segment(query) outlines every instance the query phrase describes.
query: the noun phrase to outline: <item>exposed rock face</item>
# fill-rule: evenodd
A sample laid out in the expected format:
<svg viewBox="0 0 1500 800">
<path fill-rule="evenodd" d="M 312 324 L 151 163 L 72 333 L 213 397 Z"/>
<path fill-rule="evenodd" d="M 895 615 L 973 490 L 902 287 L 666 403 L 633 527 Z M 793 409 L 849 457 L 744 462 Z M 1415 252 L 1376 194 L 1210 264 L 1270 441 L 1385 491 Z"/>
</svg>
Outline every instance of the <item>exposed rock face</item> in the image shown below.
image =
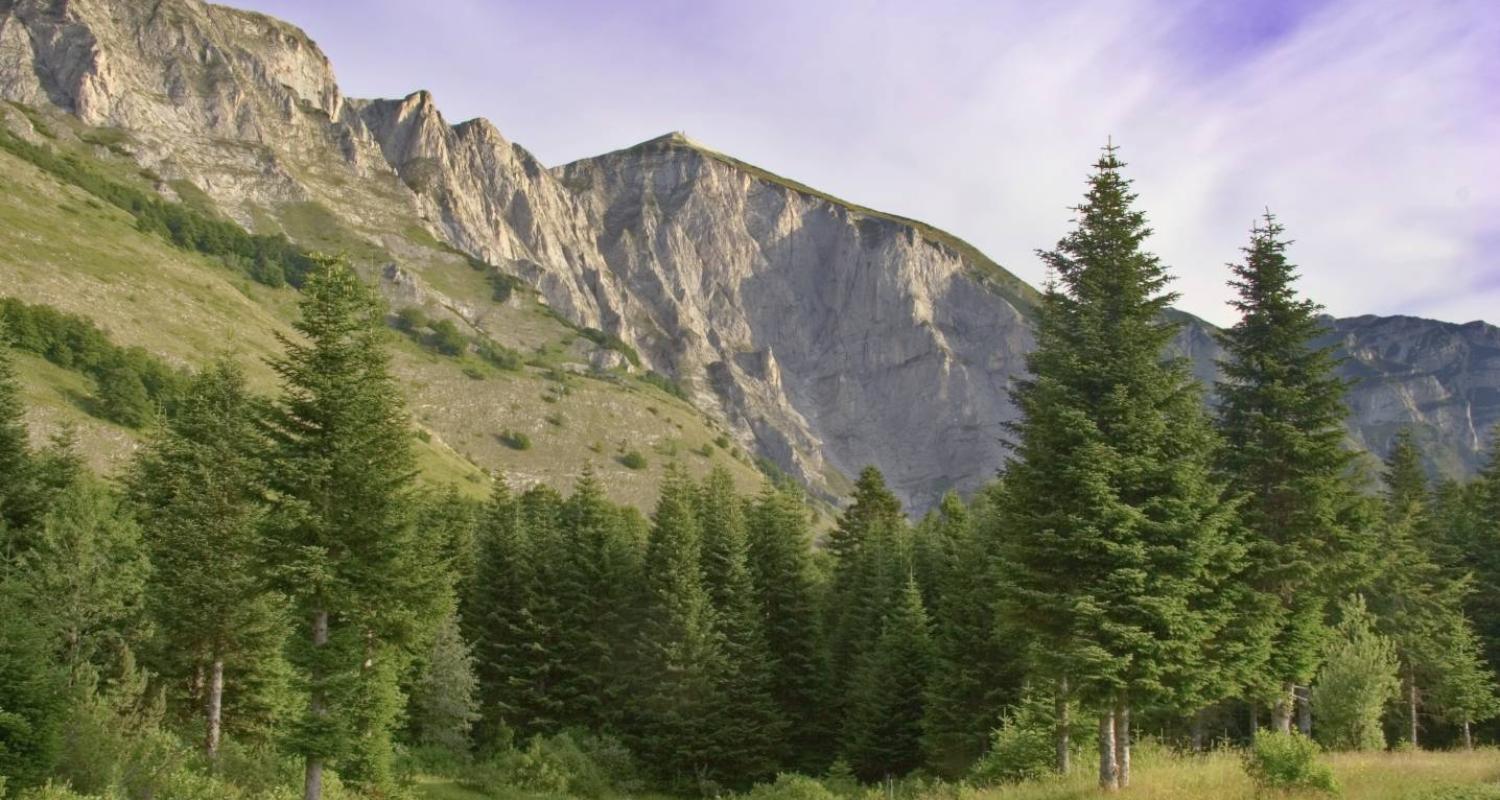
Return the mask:
<svg viewBox="0 0 1500 800">
<path fill-rule="evenodd" d="M 425 91 L 395 101 L 343 98 L 326 57 L 299 29 L 260 15 L 188 0 L 0 0 L 0 97 L 32 105 L 54 104 L 94 126 L 126 129 L 133 157 L 168 179 L 188 180 L 241 223 L 290 225 L 293 209 L 313 203 L 374 239 L 412 226 L 524 278 L 573 323 L 604 329 L 638 348 L 645 366 L 679 379 L 707 412 L 725 420 L 743 443 L 829 497 L 840 493 L 847 477 L 866 464 L 880 465 L 899 494 L 920 512 L 949 488 L 973 489 L 1002 463 L 1001 424 L 1015 415 L 1006 393 L 1032 343 L 1027 315 L 1033 292 L 962 243 L 925 226 L 854 207 L 722 156 L 676 135 L 550 170 L 482 119 L 450 126 Z M 1335 323 L 1340 343 L 1353 357 L 1345 369 L 1365 378 L 1351 393 L 1356 439 L 1380 452 L 1402 422 L 1418 422 L 1446 470 L 1472 470 L 1487 430 L 1500 416 L 1500 332 L 1488 326 L 1367 317 Z M 1202 378 L 1211 378 L 1218 351 L 1207 326 L 1193 322 L 1178 341 Z M 392 297 L 437 297 L 420 275 L 393 263 L 375 265 Z M 478 311 L 449 305 L 458 318 L 478 319 Z"/>
</svg>

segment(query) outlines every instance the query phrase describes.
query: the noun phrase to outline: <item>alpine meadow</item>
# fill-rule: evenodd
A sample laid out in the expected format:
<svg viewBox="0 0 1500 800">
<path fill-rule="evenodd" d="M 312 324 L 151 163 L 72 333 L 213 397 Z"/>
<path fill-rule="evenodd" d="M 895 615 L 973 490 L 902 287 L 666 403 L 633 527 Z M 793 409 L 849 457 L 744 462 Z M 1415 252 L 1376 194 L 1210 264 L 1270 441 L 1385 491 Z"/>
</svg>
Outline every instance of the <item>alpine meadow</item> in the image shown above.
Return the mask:
<svg viewBox="0 0 1500 800">
<path fill-rule="evenodd" d="M 1121 79 L 1117 92 L 1190 126 L 1181 139 L 1117 104 L 1083 150 L 1068 131 L 1063 202 L 1046 166 L 1006 174 L 1028 185 L 981 188 L 989 173 L 933 169 L 967 205 L 996 208 L 995 237 L 1035 247 L 1034 286 L 963 239 L 924 222 L 848 202 L 676 134 L 550 168 L 481 118 L 449 125 L 426 90 L 393 101 L 346 98 L 321 47 L 304 31 L 259 11 L 303 12 L 370 87 L 390 74 L 498 76 L 545 45 L 556 58 L 493 84 L 459 80 L 464 103 L 539 104 L 546 147 L 579 147 L 611 113 L 622 129 L 690 107 L 711 132 L 781 142 L 740 115 L 778 116 L 808 92 L 807 136 L 834 136 L 843 167 L 785 155 L 833 180 L 864 160 L 911 158 L 895 131 L 951 101 L 952 127 L 992 124 L 963 46 L 977 32 L 1006 38 L 1021 55 L 983 61 L 1020 101 L 1045 71 L 1034 47 L 1059 23 L 1080 50 L 1049 86 L 1070 91 L 1144 68 L 1074 14 L 939 2 L 926 11 L 832 0 L 828 9 L 642 4 L 245 3 L 257 12 L 191 0 L 0 0 L 0 797 L 24 800 L 1065 800 L 1096 797 L 1500 800 L 1500 327 L 1330 310 L 1407 286 L 1400 261 L 1425 242 L 1438 271 L 1463 269 L 1457 222 L 1433 239 L 1435 204 L 1413 215 L 1407 238 L 1363 229 L 1364 200 L 1309 201 L 1339 187 L 1330 153 L 1313 173 L 1229 160 L 1247 152 L 1308 168 L 1261 125 L 1224 134 L 1257 146 L 1207 156 L 1192 141 L 1234 128 L 1183 103 L 1269 76 L 1314 82 L 1339 59 L 1299 61 L 1297 43 L 1347 20 L 1377 19 L 1381 58 L 1418 58 L 1394 104 L 1418 102 L 1435 48 L 1402 47 L 1442 19 L 1468 23 L 1441 72 L 1466 86 L 1463 54 L 1500 28 L 1485 3 L 1370 17 L 1386 0 L 1344 0 L 1217 13 L 1142 0 L 1115 23 L 1141 37 L 1181 29 L 1234 65 L 1170 61 L 1173 79 L 1213 88 L 1166 98 L 1168 83 Z M 636 42 L 611 76 L 595 61 L 602 34 Z M 986 159 L 1041 164 L 1057 153 L 1019 153 L 1000 130 Z M 899 73 L 964 95 L 899 99 Z M 1231 242 L 1186 228 L 1209 217 L 1246 220 Z M 787 75 L 839 60 L 840 89 Z M 1452 170 L 1433 149 L 1417 160 L 1455 181 L 1497 164 Z M 1374 237 L 1337 268 L 1325 254 L 1352 234 Z M 1463 202 L 1488 208 L 1494 187 L 1463 184 Z M 1435 289 L 1395 307 L 1448 309 Z M 1040 207 L 1058 225 L 1039 229 L 1015 209 Z M 410 48 L 384 49 L 397 13 Z M 900 28 L 911 50 L 873 46 Z M 1275 117 L 1281 97 L 1245 104 Z M 1200 264 L 1206 241 L 1227 265 Z"/>
</svg>

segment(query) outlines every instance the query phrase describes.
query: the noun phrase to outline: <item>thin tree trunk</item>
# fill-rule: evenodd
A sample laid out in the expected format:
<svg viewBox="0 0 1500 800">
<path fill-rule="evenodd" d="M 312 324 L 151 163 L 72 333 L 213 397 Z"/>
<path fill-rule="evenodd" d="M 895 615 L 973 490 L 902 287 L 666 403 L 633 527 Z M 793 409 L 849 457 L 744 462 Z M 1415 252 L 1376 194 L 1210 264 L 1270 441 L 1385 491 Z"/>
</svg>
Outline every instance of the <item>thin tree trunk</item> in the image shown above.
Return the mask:
<svg viewBox="0 0 1500 800">
<path fill-rule="evenodd" d="M 1115 717 L 1111 711 L 1106 711 L 1100 715 L 1098 740 L 1099 750 L 1099 786 L 1103 791 L 1116 791 L 1119 787 L 1115 745 Z"/>
<path fill-rule="evenodd" d="M 1124 703 L 1120 703 L 1115 712 L 1115 756 L 1118 786 L 1122 789 L 1128 788 L 1130 782 L 1131 762 L 1131 739 L 1130 708 Z"/>
<path fill-rule="evenodd" d="M 304 800 L 322 800 L 323 756 L 310 754 L 306 760 Z M 328 612 L 324 609 L 313 611 L 312 632 L 312 643 L 315 649 L 319 649 L 327 645 L 329 633 Z M 309 699 L 310 714 L 315 717 L 326 717 L 326 713 L 324 690 L 317 679 L 324 676 L 315 674 L 314 688 Z"/>
<path fill-rule="evenodd" d="M 1256 738 L 1259 727 L 1259 706 L 1252 700 L 1249 706 L 1249 735 L 1252 742 Z"/>
<path fill-rule="evenodd" d="M 1059 774 L 1066 775 L 1070 769 L 1070 724 L 1068 708 L 1068 683 L 1066 677 L 1058 680 L 1055 706 L 1056 728 L 1055 732 L 1056 752 L 1056 766 Z"/>
<path fill-rule="evenodd" d="M 215 657 L 210 669 L 206 703 L 206 731 L 205 750 L 210 761 L 217 761 L 221 735 L 222 701 L 224 682 L 224 663 L 222 657 Z"/>
<path fill-rule="evenodd" d="M 1464 747 L 1466 751 L 1472 751 L 1474 750 L 1470 720 L 1466 718 L 1462 725 L 1462 732 Z"/>
<path fill-rule="evenodd" d="M 1200 753 L 1205 749 L 1206 729 L 1206 709 L 1200 709 L 1194 713 L 1190 723 L 1190 748 L 1193 753 Z"/>
<path fill-rule="evenodd" d="M 1277 700 L 1272 709 L 1272 728 L 1279 732 L 1289 734 L 1291 730 L 1295 687 L 1293 683 L 1288 682 L 1283 684 Z"/>
<path fill-rule="evenodd" d="M 1311 737 L 1312 731 L 1312 712 L 1310 702 L 1310 687 L 1297 687 L 1295 691 L 1297 704 L 1298 726 L 1300 732 L 1305 736 Z"/>
<path fill-rule="evenodd" d="M 1419 704 L 1419 699 L 1414 666 L 1408 669 L 1407 686 L 1407 700 L 1409 719 L 1409 734 L 1410 742 L 1413 748 L 1419 748 L 1419 722 L 1418 718 Z"/>
</svg>

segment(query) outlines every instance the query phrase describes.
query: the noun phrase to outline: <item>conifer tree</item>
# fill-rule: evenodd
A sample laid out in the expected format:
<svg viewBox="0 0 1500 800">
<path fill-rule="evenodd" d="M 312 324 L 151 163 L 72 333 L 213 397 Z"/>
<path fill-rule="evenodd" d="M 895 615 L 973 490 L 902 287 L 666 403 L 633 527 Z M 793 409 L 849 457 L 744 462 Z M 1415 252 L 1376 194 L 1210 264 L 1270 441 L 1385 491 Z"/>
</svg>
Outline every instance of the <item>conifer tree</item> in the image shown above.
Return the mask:
<svg viewBox="0 0 1500 800">
<path fill-rule="evenodd" d="M 1472 572 L 1474 583 L 1473 591 L 1466 599 L 1466 609 L 1480 640 L 1485 661 L 1493 668 L 1500 669 L 1500 444 L 1500 436 L 1492 436 L 1488 463 L 1462 499 L 1451 503 L 1448 521 L 1453 525 L 1446 534 L 1461 553 L 1459 564 L 1461 569 Z"/>
<path fill-rule="evenodd" d="M 180 655 L 175 664 L 162 664 L 180 684 L 196 683 L 202 675 L 201 714 L 205 730 L 204 747 L 210 758 L 216 757 L 222 732 L 226 675 L 254 669 L 256 660 L 280 658 L 284 620 L 281 600 L 271 592 L 262 562 L 266 550 L 261 535 L 264 513 L 263 444 L 254 407 L 239 366 L 222 359 L 195 377 L 174 413 L 153 435 L 132 466 L 127 484 L 141 521 L 154 570 L 148 588 L 149 603 L 164 652 Z"/>
<path fill-rule="evenodd" d="M 758 780 L 773 776 L 786 724 L 771 695 L 772 670 L 763 621 L 764 616 L 748 564 L 748 537 L 741 500 L 736 493 L 731 475 L 721 464 L 710 471 L 699 491 L 697 513 L 700 526 L 705 584 L 715 612 L 715 625 L 723 647 L 722 673 L 715 677 L 718 686 L 715 766 L 728 785 L 744 789 Z"/>
<path fill-rule="evenodd" d="M 638 689 L 640 719 L 637 734 L 637 749 L 668 783 L 679 788 L 705 788 L 706 782 L 718 780 L 714 762 L 715 708 L 718 689 L 715 678 L 723 672 L 723 641 L 717 630 L 712 602 L 703 582 L 700 532 L 695 513 L 695 486 L 675 465 L 664 479 L 655 513 L 645 561 L 644 619 L 640 637 L 641 684 Z"/>
<path fill-rule="evenodd" d="M 305 681 L 309 701 L 294 740 L 295 750 L 306 757 L 305 798 L 321 798 L 324 766 L 336 758 L 346 779 L 374 788 L 390 784 L 390 735 L 403 705 L 396 683 L 411 649 L 439 618 L 446 578 L 434 568 L 438 543 L 427 541 L 414 523 L 414 460 L 404 404 L 389 369 L 382 308 L 374 292 L 343 262 L 324 260 L 304 284 L 297 340 L 283 339 L 286 354 L 271 364 L 283 382 L 268 428 L 273 444 L 267 479 L 276 502 L 271 544 L 284 560 L 277 567 L 298 619 L 297 644 L 291 651 Z"/>
<path fill-rule="evenodd" d="M 827 662 L 819 617 L 820 588 L 813 557 L 808 510 L 796 490 L 767 483 L 756 501 L 748 521 L 748 557 L 751 576 L 764 620 L 766 648 L 770 655 L 770 692 L 779 714 L 789 727 L 779 758 L 781 763 L 806 774 L 820 774 L 832 758 L 833 726 L 824 712 L 828 699 Z"/>
<path fill-rule="evenodd" d="M 1386 703 L 1395 697 L 1399 687 L 1397 655 L 1393 643 L 1376 630 L 1376 622 L 1360 597 L 1356 596 L 1342 602 L 1339 607 L 1339 623 L 1324 644 L 1326 650 L 1311 695 L 1311 702 L 1319 711 L 1319 723 L 1314 729 L 1319 741 L 1326 747 L 1336 750 L 1379 750 L 1386 745 L 1380 718 Z"/>
<path fill-rule="evenodd" d="M 1004 708 L 1019 700 L 1022 671 L 1018 653 L 1012 648 L 1010 639 L 998 626 L 998 601 L 1003 588 L 995 558 L 994 487 L 977 497 L 972 510 L 965 508 L 955 495 L 947 494 L 928 524 L 934 531 L 930 540 L 941 543 L 932 610 L 934 657 L 932 672 L 928 682 L 923 729 L 923 743 L 929 768 L 953 778 L 965 773 L 986 748 Z"/>
<path fill-rule="evenodd" d="M 438 628 L 411 694 L 411 726 L 418 743 L 443 748 L 454 754 L 468 753 L 471 727 L 478 717 L 477 704 L 477 682 L 472 654 L 461 633 L 456 614 L 450 614 Z"/>
<path fill-rule="evenodd" d="M 29 526 L 35 517 L 31 455 L 20 390 L 11 360 L 8 335 L 0 317 L 0 554 L 8 550 L 6 530 Z"/>
<path fill-rule="evenodd" d="M 1039 318 L 1037 348 L 1027 357 L 1031 375 L 1012 393 L 1022 417 L 1014 426 L 1016 458 L 1006 470 L 1005 541 L 1006 617 L 1026 634 L 1034 671 L 1067 679 L 1069 692 L 1100 715 L 1100 785 L 1109 790 L 1129 782 L 1129 716 L 1132 706 L 1159 703 L 1175 707 L 1188 701 L 1174 691 L 1201 666 L 1205 645 L 1220 633 L 1212 599 L 1239 562 L 1230 533 L 1231 509 L 1208 467 L 1218 444 L 1203 415 L 1201 391 L 1183 362 L 1163 356 L 1178 327 L 1163 316 L 1175 296 L 1164 289 L 1170 278 L 1157 259 L 1141 248 L 1149 232 L 1112 146 L 1099 160 L 1075 228 L 1053 251 L 1041 254 L 1059 278 L 1045 296 Z"/>
<path fill-rule="evenodd" d="M 1296 295 L 1296 268 L 1287 260 L 1282 228 L 1268 212 L 1253 231 L 1244 262 L 1231 266 L 1238 298 L 1230 304 L 1242 315 L 1239 322 L 1220 336 L 1227 355 L 1220 365 L 1225 378 L 1219 385 L 1219 426 L 1225 440 L 1221 465 L 1235 492 L 1245 497 L 1240 516 L 1251 538 L 1251 585 L 1275 599 L 1268 631 L 1273 635 L 1263 678 L 1250 691 L 1274 702 L 1273 725 L 1283 731 L 1290 731 L 1295 687 L 1312 679 L 1322 651 L 1324 609 L 1331 594 L 1326 585 L 1339 555 L 1337 545 L 1349 535 L 1340 518 L 1350 491 L 1345 475 L 1351 455 L 1342 447 L 1346 409 L 1343 403 L 1345 385 L 1334 376 L 1331 351 L 1310 344 L 1322 331 L 1319 306 Z"/>
<path fill-rule="evenodd" d="M 864 653 L 852 685 L 844 733 L 844 755 L 857 776 L 868 781 L 907 774 L 922 763 L 921 735 L 924 712 L 924 687 L 933 659 L 929 621 L 922 603 L 920 590 L 914 578 L 909 578 L 883 621 L 881 632 L 873 648 Z"/>
</svg>

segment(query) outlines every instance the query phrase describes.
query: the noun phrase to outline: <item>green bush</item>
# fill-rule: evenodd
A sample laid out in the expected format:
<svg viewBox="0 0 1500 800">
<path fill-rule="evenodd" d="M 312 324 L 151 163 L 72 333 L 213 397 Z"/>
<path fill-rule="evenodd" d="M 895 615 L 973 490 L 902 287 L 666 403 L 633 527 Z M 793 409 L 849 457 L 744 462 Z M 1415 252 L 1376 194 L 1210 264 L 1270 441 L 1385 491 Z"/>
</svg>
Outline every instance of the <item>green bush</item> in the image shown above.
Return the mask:
<svg viewBox="0 0 1500 800">
<path fill-rule="evenodd" d="M 482 339 L 477 344 L 476 351 L 479 357 L 499 369 L 510 371 L 519 371 L 524 365 L 525 361 L 523 356 L 518 352 L 487 339 Z"/>
<path fill-rule="evenodd" d="M 499 435 L 500 442 L 511 449 L 519 451 L 529 450 L 532 445 L 531 440 L 527 434 L 518 431 L 506 430 Z"/>
<path fill-rule="evenodd" d="M 618 462 L 629 469 L 636 470 L 644 469 L 647 465 L 647 460 L 645 456 L 638 451 L 632 450 L 619 457 Z"/>
<path fill-rule="evenodd" d="M 1316 742 L 1298 733 L 1284 733 L 1267 731 L 1258 733 L 1245 758 L 1245 769 L 1254 783 L 1263 789 L 1279 791 L 1294 790 L 1308 790 L 1336 793 L 1338 788 L 1330 767 L 1320 759 L 1321 748 Z"/>
<path fill-rule="evenodd" d="M 1317 709 L 1318 721 L 1314 734 L 1323 746 L 1335 751 L 1384 749 L 1386 743 L 1382 717 L 1387 703 L 1398 693 L 1397 658 L 1393 642 L 1378 632 L 1374 616 L 1368 611 L 1362 599 L 1357 597 L 1340 604 L 1340 623 L 1329 640 L 1324 660 L 1312 689 L 1312 707 Z"/>
<path fill-rule="evenodd" d="M 591 798 L 605 797 L 618 791 L 635 792 L 641 788 L 633 758 L 619 741 L 610 737 L 587 735 L 573 730 L 552 736 L 532 738 L 524 749 L 505 749 L 487 760 L 464 769 L 459 779 L 460 785 L 498 797 L 508 796 L 506 789 L 557 795 Z"/>
<path fill-rule="evenodd" d="M 394 326 L 402 332 L 413 333 L 425 328 L 429 323 L 428 317 L 421 308 L 414 306 L 403 307 L 396 315 Z"/>
<path fill-rule="evenodd" d="M 468 348 L 469 340 L 451 320 L 444 319 L 432 324 L 430 343 L 433 348 L 443 355 L 456 356 L 463 354 Z"/>
<path fill-rule="evenodd" d="M 691 402 L 685 389 L 676 381 L 655 371 L 648 371 L 641 376 L 642 381 L 686 402 Z"/>
<path fill-rule="evenodd" d="M 1051 773 L 1054 769 L 1056 758 L 1054 723 L 1050 714 L 1045 714 L 1038 703 L 1026 702 L 1002 715 L 1000 727 L 994 731 L 990 750 L 973 767 L 970 778 L 974 784 L 981 786 L 1035 779 Z"/>
<path fill-rule="evenodd" d="M 774 782 L 766 784 L 758 784 L 743 796 L 749 800 L 837 800 L 837 796 L 819 781 L 799 774 L 779 774 Z"/>
</svg>

